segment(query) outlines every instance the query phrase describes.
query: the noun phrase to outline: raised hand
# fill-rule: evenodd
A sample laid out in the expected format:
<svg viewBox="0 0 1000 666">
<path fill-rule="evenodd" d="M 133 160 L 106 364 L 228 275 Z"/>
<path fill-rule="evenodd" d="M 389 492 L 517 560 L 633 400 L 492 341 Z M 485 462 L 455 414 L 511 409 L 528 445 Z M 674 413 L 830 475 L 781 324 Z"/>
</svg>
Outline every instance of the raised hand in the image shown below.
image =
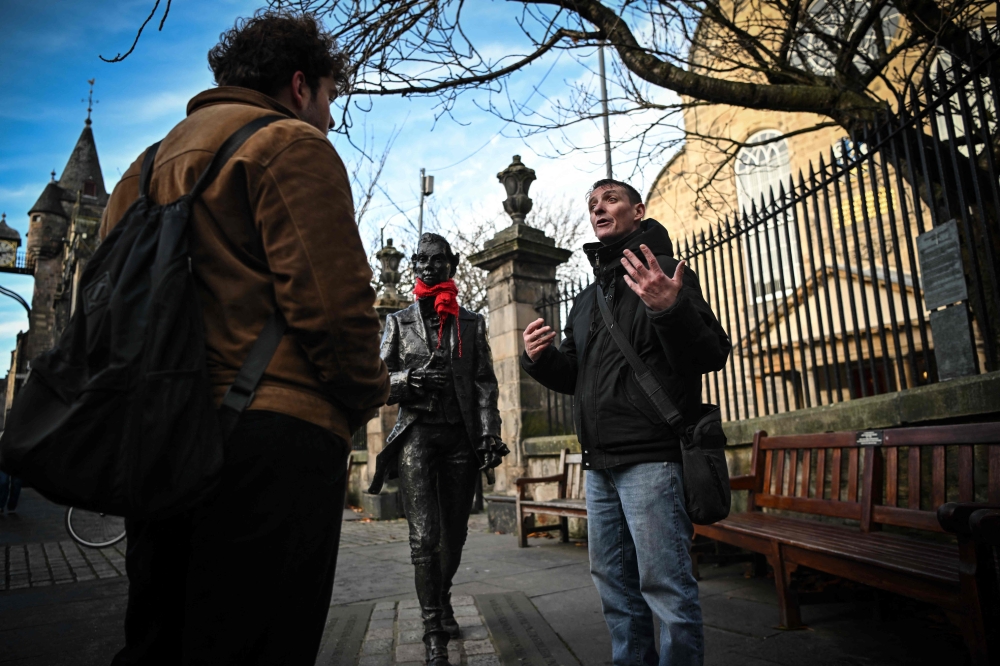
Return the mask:
<svg viewBox="0 0 1000 666">
<path fill-rule="evenodd" d="M 534 362 L 538 360 L 545 349 L 550 346 L 556 334 L 547 324 L 546 326 L 543 318 L 539 318 L 529 324 L 523 332 L 523 338 L 525 345 L 525 350 L 530 360 Z"/>
<path fill-rule="evenodd" d="M 683 285 L 683 274 L 686 262 L 682 260 L 678 264 L 672 277 L 666 275 L 659 265 L 653 252 L 643 243 L 640 248 L 646 258 L 648 269 L 644 266 L 641 260 L 630 250 L 625 250 L 621 261 L 626 271 L 625 282 L 651 310 L 661 311 L 673 306 Z"/>
</svg>

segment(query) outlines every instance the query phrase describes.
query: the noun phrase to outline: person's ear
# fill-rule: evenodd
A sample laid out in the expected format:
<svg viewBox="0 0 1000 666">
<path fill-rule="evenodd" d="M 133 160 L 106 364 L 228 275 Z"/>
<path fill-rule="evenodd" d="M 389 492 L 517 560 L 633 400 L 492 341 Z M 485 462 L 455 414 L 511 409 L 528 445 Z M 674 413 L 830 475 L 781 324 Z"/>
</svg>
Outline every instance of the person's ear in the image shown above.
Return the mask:
<svg viewBox="0 0 1000 666">
<path fill-rule="evenodd" d="M 640 220 L 644 219 L 646 209 L 644 203 L 640 203 L 635 205 L 636 220 Z"/>
<path fill-rule="evenodd" d="M 302 71 L 297 71 L 292 75 L 291 86 L 291 97 L 297 111 L 300 111 L 308 105 L 312 91 Z"/>
<path fill-rule="evenodd" d="M 449 278 L 453 278 L 457 271 L 457 266 L 459 262 L 460 258 L 460 254 L 454 253 L 452 259 L 451 268 Z"/>
<path fill-rule="evenodd" d="M 418 256 L 415 252 L 414 254 L 412 254 L 410 258 L 411 264 L 416 264 L 417 262 Z"/>
</svg>

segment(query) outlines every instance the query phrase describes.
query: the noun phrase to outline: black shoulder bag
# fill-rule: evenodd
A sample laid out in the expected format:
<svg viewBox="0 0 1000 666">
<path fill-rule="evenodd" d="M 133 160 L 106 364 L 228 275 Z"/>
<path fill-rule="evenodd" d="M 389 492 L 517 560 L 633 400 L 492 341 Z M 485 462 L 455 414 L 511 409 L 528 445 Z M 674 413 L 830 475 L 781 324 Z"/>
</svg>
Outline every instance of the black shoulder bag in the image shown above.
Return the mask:
<svg viewBox="0 0 1000 666">
<path fill-rule="evenodd" d="M 730 511 L 731 497 L 728 468 L 724 452 L 726 440 L 721 424 L 721 413 L 717 405 L 703 404 L 701 419 L 693 426 L 685 429 L 682 415 L 653 374 L 636 353 L 616 323 L 608 307 L 603 289 L 598 285 L 597 300 L 605 325 L 633 369 L 636 380 L 659 414 L 676 432 L 681 443 L 683 476 L 686 509 L 692 523 L 702 525 L 712 524 L 727 517 Z"/>
<path fill-rule="evenodd" d="M 203 317 L 190 267 L 188 228 L 193 205 L 243 143 L 261 128 L 285 116 L 265 116 L 243 126 L 222 145 L 190 193 L 173 202 L 158 206 L 148 194 L 157 143 L 147 150 L 140 177 L 140 196 L 91 257 L 81 279 L 78 305 L 55 347 L 31 361 L 30 372 L 14 401 L 0 443 L 0 468 L 22 478 L 50 500 L 94 511 L 138 519 L 160 519 L 201 504 L 214 487 L 223 465 L 223 444 L 252 400 L 258 383 L 285 331 L 286 321 L 277 310 L 266 323 L 218 412 L 214 406 L 207 371 Z"/>
</svg>

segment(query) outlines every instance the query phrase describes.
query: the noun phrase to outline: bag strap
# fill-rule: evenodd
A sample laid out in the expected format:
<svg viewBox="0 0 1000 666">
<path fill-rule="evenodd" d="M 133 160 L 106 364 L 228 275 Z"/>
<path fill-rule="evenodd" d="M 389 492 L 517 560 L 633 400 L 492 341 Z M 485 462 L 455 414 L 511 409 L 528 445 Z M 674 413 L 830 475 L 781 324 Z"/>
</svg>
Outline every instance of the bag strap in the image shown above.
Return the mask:
<svg viewBox="0 0 1000 666">
<path fill-rule="evenodd" d="M 225 395 L 218 415 L 224 441 L 228 439 L 243 413 L 253 401 L 256 389 L 281 341 L 287 327 L 286 321 L 280 309 L 275 309 L 274 313 L 269 317 L 233 383 Z M 224 166 L 251 136 L 259 130 L 288 116 L 272 115 L 258 118 L 246 124 L 231 135 L 217 151 L 209 165 L 201 175 L 189 195 L 192 201 L 200 197 L 221 171 Z M 143 168 L 148 160 L 151 166 L 152 160 L 148 155 Z"/>
<path fill-rule="evenodd" d="M 149 188 L 151 180 L 153 163 L 159 147 L 162 141 L 158 141 L 147 148 L 141 169 L 140 178 L 140 197 L 148 196 Z"/>
<path fill-rule="evenodd" d="M 609 308 L 602 287 L 597 283 L 597 293 L 598 305 L 605 324 L 612 337 L 626 358 L 635 373 L 638 384 L 653 404 L 660 416 L 670 424 L 679 437 L 684 437 L 683 416 L 651 371 L 640 358 L 617 325 Z"/>
<path fill-rule="evenodd" d="M 249 138 L 259 130 L 279 120 L 285 119 L 289 116 L 271 115 L 258 118 L 247 123 L 231 135 L 219 148 L 212 161 L 199 178 L 189 195 L 192 201 L 198 198 L 215 179 L 229 160 Z"/>
<path fill-rule="evenodd" d="M 228 439 L 238 422 L 242 414 L 252 402 L 255 396 L 255 391 L 282 339 L 287 327 L 287 323 L 280 309 L 276 309 L 266 322 L 236 378 L 224 396 L 219 412 L 219 418 L 224 441 Z"/>
</svg>

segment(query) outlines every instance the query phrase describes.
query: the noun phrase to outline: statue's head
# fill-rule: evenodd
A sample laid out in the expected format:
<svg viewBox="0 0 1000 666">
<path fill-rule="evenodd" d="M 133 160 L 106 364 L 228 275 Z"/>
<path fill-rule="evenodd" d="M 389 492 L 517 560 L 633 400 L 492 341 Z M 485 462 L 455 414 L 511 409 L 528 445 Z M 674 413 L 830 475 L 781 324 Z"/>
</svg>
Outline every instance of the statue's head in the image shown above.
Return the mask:
<svg viewBox="0 0 1000 666">
<path fill-rule="evenodd" d="M 430 233 L 424 233 L 420 238 L 416 252 L 411 258 L 415 275 L 419 278 L 428 286 L 433 286 L 451 278 L 455 275 L 460 255 L 452 252 L 450 245 L 447 240 L 438 234 Z"/>
</svg>

